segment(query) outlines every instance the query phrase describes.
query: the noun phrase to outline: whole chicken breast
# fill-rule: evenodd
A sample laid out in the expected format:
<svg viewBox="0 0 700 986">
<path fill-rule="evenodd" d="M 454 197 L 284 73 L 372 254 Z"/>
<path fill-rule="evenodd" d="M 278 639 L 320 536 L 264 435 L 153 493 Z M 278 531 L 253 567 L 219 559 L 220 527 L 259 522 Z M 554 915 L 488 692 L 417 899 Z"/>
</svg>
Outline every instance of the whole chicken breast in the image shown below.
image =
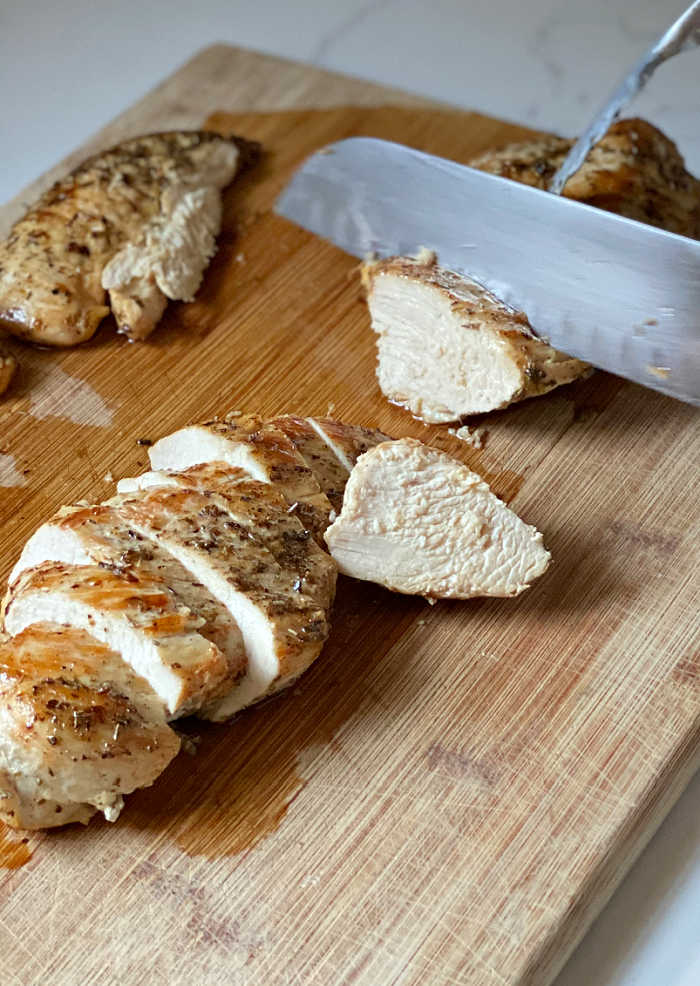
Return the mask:
<svg viewBox="0 0 700 986">
<path fill-rule="evenodd" d="M 28 340 L 50 346 L 70 346 L 90 338 L 111 308 L 119 331 L 136 340 L 146 337 L 158 322 L 169 299 L 192 300 L 213 253 L 221 219 L 221 192 L 241 167 L 255 156 L 257 145 L 205 131 L 177 131 L 134 138 L 89 159 L 47 191 L 13 227 L 0 249 L 0 321 L 9 332 Z"/>
<path fill-rule="evenodd" d="M 120 656 L 79 629 L 39 623 L 0 643 L 0 819 L 12 827 L 34 829 L 87 821 L 98 810 L 111 822 L 117 819 L 126 793 L 151 784 L 178 752 L 181 741 L 166 724 L 162 704 L 145 680 L 136 675 Z"/>
<path fill-rule="evenodd" d="M 664 133 L 643 119 L 631 118 L 617 121 L 592 149 L 580 169 L 568 180 L 562 194 L 567 197 L 692 238 L 700 238 L 700 181 L 686 170 L 684 160 L 677 147 Z M 571 139 L 549 136 L 530 141 L 511 144 L 499 150 L 487 152 L 468 162 L 472 167 L 546 190 L 551 179 L 574 143 Z"/>
</svg>

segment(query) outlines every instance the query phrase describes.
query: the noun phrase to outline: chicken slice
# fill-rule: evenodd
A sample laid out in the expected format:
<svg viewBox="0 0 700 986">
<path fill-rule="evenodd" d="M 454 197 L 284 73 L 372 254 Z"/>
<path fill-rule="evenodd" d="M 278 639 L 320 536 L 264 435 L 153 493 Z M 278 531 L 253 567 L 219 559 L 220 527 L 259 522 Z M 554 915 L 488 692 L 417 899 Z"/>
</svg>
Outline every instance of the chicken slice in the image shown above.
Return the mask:
<svg viewBox="0 0 700 986">
<path fill-rule="evenodd" d="M 151 470 L 134 477 L 125 477 L 117 482 L 117 494 L 131 494 L 138 491 L 159 487 L 179 487 L 186 486 L 186 477 L 194 470 L 205 470 L 211 482 L 224 483 L 228 486 L 252 480 L 250 474 L 243 469 L 229 465 L 225 462 L 212 462 L 208 461 L 198 466 L 193 466 L 188 469 L 178 470 Z M 191 488 L 200 488 L 198 484 Z"/>
<path fill-rule="evenodd" d="M 114 571 L 97 565 L 71 566 L 48 562 L 22 572 L 9 589 L 5 602 L 5 629 L 13 635 L 36 623 L 52 622 L 85 630 L 98 640 L 121 654 L 122 658 L 149 683 L 171 716 L 186 715 L 207 701 L 219 695 L 224 682 L 228 681 L 229 664 L 217 646 L 198 632 L 204 621 L 179 602 L 162 578 L 139 571 L 136 567 Z"/>
<path fill-rule="evenodd" d="M 325 440 L 307 419 L 291 415 L 286 415 L 271 420 L 269 424 L 283 432 L 293 445 L 315 477 L 334 510 L 339 511 L 342 506 L 343 493 L 350 471 L 339 459 Z"/>
<path fill-rule="evenodd" d="M 427 254 L 419 259 L 393 258 L 363 265 L 363 276 L 373 329 L 377 335 L 378 355 L 377 376 L 383 393 L 393 402 L 406 407 L 413 415 L 431 423 L 450 423 L 466 415 L 490 411 L 570 382 L 590 371 L 588 364 L 557 351 L 533 334 L 524 315 L 511 310 L 476 282 L 439 267 L 433 254 Z"/>
<path fill-rule="evenodd" d="M 516 596 L 546 570 L 551 556 L 542 543 L 542 535 L 521 520 L 497 498 L 479 476 L 443 452 L 409 438 L 377 445 L 361 457 L 347 482 L 342 512 L 326 533 L 326 542 L 342 573 L 363 580 L 374 582 L 398 592 L 436 598 L 468 598 L 476 596 Z"/>
<path fill-rule="evenodd" d="M 279 491 L 271 485 L 252 480 L 238 468 L 215 462 L 201 464 L 182 471 L 166 473 L 158 472 L 146 473 L 137 478 L 142 489 L 151 489 L 155 487 L 176 487 L 208 494 L 212 502 L 226 511 L 235 522 L 249 532 L 249 536 L 261 542 L 284 571 L 288 571 L 293 582 L 301 580 L 301 592 L 316 599 L 318 605 L 328 607 L 333 601 L 337 571 L 335 564 L 304 528 Z M 121 504 L 121 497 L 116 497 L 112 503 Z"/>
<path fill-rule="evenodd" d="M 386 435 L 377 429 L 366 428 L 362 426 L 349 424 L 329 418 L 310 418 L 306 419 L 308 423 L 326 443 L 331 452 L 335 455 L 341 465 L 350 473 L 354 467 L 360 455 L 364 454 L 367 450 L 383 442 L 392 440 L 390 436 Z"/>
<path fill-rule="evenodd" d="M 318 605 L 318 595 L 308 595 L 305 586 L 312 582 L 322 586 L 323 578 L 309 580 L 310 573 L 280 564 L 254 531 L 238 522 L 215 495 L 184 489 L 157 488 L 122 500 L 118 509 L 130 526 L 158 542 L 189 570 L 191 574 L 228 608 L 242 632 L 247 659 L 246 674 L 223 700 L 210 704 L 198 713 L 216 720 L 228 718 L 244 707 L 288 685 L 316 659 L 328 634 L 328 604 Z"/>
<path fill-rule="evenodd" d="M 103 504 L 89 507 L 78 506 L 62 508 L 53 519 L 39 528 L 26 544 L 9 578 L 10 585 L 24 570 L 48 561 L 58 562 L 72 566 L 101 565 L 117 572 L 135 567 L 141 576 L 153 576 L 164 581 L 177 601 L 203 620 L 198 633 L 211 642 L 222 652 L 228 663 L 228 673 L 220 684 L 227 692 L 234 681 L 244 672 L 246 660 L 241 633 L 226 608 L 201 585 L 193 580 L 187 570 L 157 543 L 130 529 L 111 505 Z"/>
<path fill-rule="evenodd" d="M 149 451 L 152 469 L 177 471 L 206 462 L 221 461 L 246 470 L 252 478 L 277 487 L 305 526 L 321 544 L 323 534 L 329 522 L 331 506 L 314 475 L 287 436 L 255 415 L 232 414 L 221 419 L 187 427 L 157 441 Z"/>
<path fill-rule="evenodd" d="M 221 219 L 221 192 L 240 168 L 255 156 L 256 145 L 204 131 L 184 131 L 148 135 L 128 140 L 90 159 L 47 191 L 13 227 L 7 240 L 0 245 L 0 320 L 11 333 L 44 345 L 69 346 L 89 339 L 108 312 L 107 291 L 119 331 L 134 339 L 145 338 L 158 321 L 169 299 L 191 300 L 214 250 Z"/>
<path fill-rule="evenodd" d="M 99 809 L 110 822 L 117 819 L 126 793 L 151 784 L 179 751 L 179 737 L 166 725 L 162 705 L 145 680 L 137 676 L 115 653 L 81 630 L 41 623 L 32 626 L 0 644 L 0 819 L 15 828 L 34 829 L 86 821 Z"/>
<path fill-rule="evenodd" d="M 11 382 L 17 368 L 17 362 L 12 353 L 0 346 L 0 396 L 7 390 Z"/>
</svg>

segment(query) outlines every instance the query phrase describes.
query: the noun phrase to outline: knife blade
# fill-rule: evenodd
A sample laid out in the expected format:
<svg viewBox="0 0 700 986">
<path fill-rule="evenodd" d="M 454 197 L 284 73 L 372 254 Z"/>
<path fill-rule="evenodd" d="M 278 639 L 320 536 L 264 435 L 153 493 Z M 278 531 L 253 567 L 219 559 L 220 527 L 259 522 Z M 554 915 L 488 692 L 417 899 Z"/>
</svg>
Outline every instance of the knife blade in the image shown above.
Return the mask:
<svg viewBox="0 0 700 986">
<path fill-rule="evenodd" d="M 514 310 L 525 312 L 534 330 L 560 350 L 680 400 L 700 406 L 700 242 L 394 143 L 363 137 L 338 141 L 312 155 L 299 169 L 276 203 L 276 212 L 358 257 L 414 254 L 423 246 L 435 251 L 441 265 L 476 280 Z"/>
</svg>

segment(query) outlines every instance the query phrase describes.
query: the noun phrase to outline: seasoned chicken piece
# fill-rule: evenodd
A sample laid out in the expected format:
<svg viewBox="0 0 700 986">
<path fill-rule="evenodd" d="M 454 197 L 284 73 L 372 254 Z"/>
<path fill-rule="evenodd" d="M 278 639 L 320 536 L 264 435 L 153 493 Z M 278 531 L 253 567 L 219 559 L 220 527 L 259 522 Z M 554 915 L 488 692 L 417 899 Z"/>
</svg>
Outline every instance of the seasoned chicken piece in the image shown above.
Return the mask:
<svg viewBox="0 0 700 986">
<path fill-rule="evenodd" d="M 0 395 L 2 395 L 8 388 L 16 370 L 17 364 L 15 357 L 10 352 L 6 350 L 0 344 Z"/>
<path fill-rule="evenodd" d="M 374 331 L 378 337 L 378 379 L 384 395 L 429 423 L 453 422 L 464 416 L 494 410 L 565 384 L 591 371 L 587 365 L 552 348 L 534 334 L 524 314 L 512 311 L 476 282 L 439 267 L 435 257 L 425 252 L 418 259 L 396 258 L 363 265 L 362 272 Z M 700 237 L 700 181 L 689 174 L 675 145 L 664 134 L 643 120 L 618 121 L 592 150 L 580 170 L 567 181 L 564 196 L 691 237 Z M 545 137 L 484 154 L 470 162 L 473 167 L 544 189 L 574 142 L 556 137 Z"/>
<path fill-rule="evenodd" d="M 227 718 L 246 706 L 288 685 L 316 659 L 328 634 L 328 610 L 332 596 L 324 576 L 313 575 L 316 555 L 306 563 L 298 560 L 310 538 L 299 528 L 299 539 L 290 546 L 294 563 L 283 566 L 255 533 L 222 507 L 220 497 L 187 489 L 157 488 L 123 500 L 118 509 L 130 526 L 149 537 L 155 539 L 190 571 L 191 575 L 227 606 L 242 632 L 248 661 L 246 674 L 221 702 L 211 704 L 199 713 L 218 720 Z"/>
<path fill-rule="evenodd" d="M 377 334 L 378 354 L 377 376 L 383 393 L 392 401 L 429 423 L 451 423 L 466 415 L 490 411 L 548 391 L 582 376 L 591 369 L 586 363 L 563 354 L 536 337 L 523 314 L 512 311 L 477 283 L 439 267 L 433 254 L 418 259 L 394 258 L 363 265 L 363 276 L 373 328 Z"/>
<path fill-rule="evenodd" d="M 372 429 L 346 423 L 328 418 L 307 418 L 307 422 L 311 425 L 344 467 L 350 472 L 354 467 L 359 457 L 370 448 L 385 441 L 391 440 L 391 437 L 386 435 L 377 429 Z"/>
<path fill-rule="evenodd" d="M 410 439 L 380 444 L 361 456 L 347 483 L 342 512 L 326 533 L 327 546 L 344 574 L 379 584 L 398 592 L 436 598 L 468 598 L 476 596 L 516 596 L 545 571 L 551 558 L 535 528 L 524 523 L 493 494 L 479 476 L 445 453 Z"/>
<path fill-rule="evenodd" d="M 333 599 L 337 574 L 336 566 L 327 553 L 309 535 L 280 492 L 271 485 L 253 480 L 239 469 L 215 462 L 201 464 L 182 471 L 145 473 L 136 478 L 142 490 L 157 487 L 176 487 L 208 494 L 213 502 L 227 512 L 235 522 L 249 532 L 249 536 L 261 542 L 282 568 L 290 571 L 293 581 L 301 580 L 303 593 L 316 597 L 318 605 L 329 606 Z M 116 506 L 123 501 L 119 495 L 112 501 Z"/>
<path fill-rule="evenodd" d="M 255 152 L 255 145 L 203 131 L 183 131 L 149 135 L 132 139 L 88 160 L 46 192 L 13 227 L 7 240 L 0 245 L 0 321 L 13 334 L 44 345 L 69 346 L 89 339 L 108 312 L 107 291 L 119 331 L 134 339 L 145 338 L 157 323 L 169 299 L 192 300 L 214 251 L 221 220 L 221 191 Z"/>
<path fill-rule="evenodd" d="M 195 470 L 199 470 L 195 475 L 208 476 L 211 482 L 220 483 L 226 483 L 228 487 L 241 482 L 251 481 L 251 475 L 243 469 L 229 465 L 225 462 L 212 462 L 208 461 L 198 466 L 193 466 L 188 469 L 180 470 L 151 470 L 134 477 L 125 477 L 117 482 L 117 494 L 128 494 L 156 487 L 186 487 L 186 478 Z M 199 484 L 192 488 L 200 488 Z"/>
<path fill-rule="evenodd" d="M 342 506 L 343 491 L 349 475 L 349 470 L 338 458 L 326 441 L 310 423 L 307 419 L 289 415 L 270 420 L 270 424 L 284 433 L 293 445 L 315 477 L 334 510 L 339 511 Z"/>
<path fill-rule="evenodd" d="M 178 471 L 200 463 L 221 461 L 245 470 L 254 479 L 275 485 L 307 528 L 322 545 L 322 536 L 329 522 L 331 506 L 314 475 L 286 435 L 256 416 L 235 413 L 218 420 L 184 428 L 157 441 L 149 451 L 152 469 Z"/>
<path fill-rule="evenodd" d="M 229 663 L 217 647 L 198 632 L 204 621 L 181 603 L 162 579 L 139 571 L 137 567 L 125 568 L 118 572 L 94 565 L 76 567 L 49 562 L 24 571 L 9 588 L 5 603 L 5 629 L 13 635 L 34 624 L 48 621 L 85 630 L 98 640 L 121 654 L 123 660 L 148 682 L 171 716 L 187 714 L 220 694 L 222 683 L 228 680 Z"/>
<path fill-rule="evenodd" d="M 641 119 L 625 119 L 614 124 L 603 139 L 592 149 L 583 165 L 567 182 L 562 194 L 579 201 L 686 236 L 700 238 L 700 181 L 686 170 L 684 161 L 675 144 L 654 126 Z M 544 137 L 539 139 L 510 145 L 498 151 L 486 153 L 468 162 L 473 167 L 543 189 L 547 188 L 551 179 L 573 144 L 572 140 L 556 137 Z"/>
<path fill-rule="evenodd" d="M 136 568 L 140 576 L 153 576 L 164 581 L 177 601 L 203 620 L 198 633 L 217 646 L 228 662 L 228 675 L 221 680 L 221 689 L 226 692 L 244 671 L 246 661 L 241 633 L 226 608 L 201 585 L 193 581 L 189 573 L 155 541 L 149 540 L 129 527 L 114 508 L 106 503 L 94 506 L 63 507 L 52 520 L 40 527 L 28 541 L 9 578 L 11 585 L 24 570 L 48 561 L 60 562 L 72 566 L 99 565 L 118 572 L 124 569 Z"/>
<path fill-rule="evenodd" d="M 180 745 L 177 735 L 166 725 L 162 705 L 146 682 L 125 665 L 119 656 L 83 631 L 49 624 L 37 624 L 0 643 L 0 819 L 12 827 L 34 829 L 86 821 L 99 809 L 109 821 L 117 820 L 125 794 L 152 783 L 177 753 Z"/>
</svg>

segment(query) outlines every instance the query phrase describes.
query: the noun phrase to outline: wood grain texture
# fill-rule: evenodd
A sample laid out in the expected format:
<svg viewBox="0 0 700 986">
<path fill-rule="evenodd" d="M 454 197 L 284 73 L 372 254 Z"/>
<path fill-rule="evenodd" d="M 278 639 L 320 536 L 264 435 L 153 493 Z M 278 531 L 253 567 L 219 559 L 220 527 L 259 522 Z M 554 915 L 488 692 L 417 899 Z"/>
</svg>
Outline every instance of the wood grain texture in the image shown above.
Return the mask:
<svg viewBox="0 0 700 986">
<path fill-rule="evenodd" d="M 551 980 L 699 763 L 700 703 L 697 613 L 697 412 L 605 374 L 487 417 L 488 444 L 478 452 L 384 402 L 374 378 L 374 344 L 352 259 L 269 213 L 276 194 L 305 154 L 329 140 L 360 133 L 387 137 L 460 160 L 524 134 L 522 129 L 476 115 L 422 106 L 381 88 L 219 45 L 203 53 L 96 137 L 90 150 L 139 131 L 209 123 L 262 141 L 268 152 L 258 168 L 228 192 L 221 248 L 194 305 L 172 305 L 149 343 L 131 347 L 106 328 L 78 352 L 21 354 L 22 379 L 0 408 L 0 473 L 26 485 L 0 488 L 3 578 L 29 533 L 61 503 L 109 495 L 115 479 L 147 465 L 139 438 L 154 438 L 185 423 L 235 407 L 265 413 L 322 412 L 430 441 L 462 457 L 543 534 L 555 560 L 547 575 L 521 598 L 435 605 L 342 581 L 331 639 L 322 657 L 292 691 L 242 715 L 228 727 L 193 726 L 202 738 L 196 758 L 181 756 L 151 790 L 132 796 L 120 822 L 33 836 L 24 844 L 7 835 L 0 860 L 0 917 L 3 982 L 165 984 L 418 986 L 543 986 Z"/>
</svg>

